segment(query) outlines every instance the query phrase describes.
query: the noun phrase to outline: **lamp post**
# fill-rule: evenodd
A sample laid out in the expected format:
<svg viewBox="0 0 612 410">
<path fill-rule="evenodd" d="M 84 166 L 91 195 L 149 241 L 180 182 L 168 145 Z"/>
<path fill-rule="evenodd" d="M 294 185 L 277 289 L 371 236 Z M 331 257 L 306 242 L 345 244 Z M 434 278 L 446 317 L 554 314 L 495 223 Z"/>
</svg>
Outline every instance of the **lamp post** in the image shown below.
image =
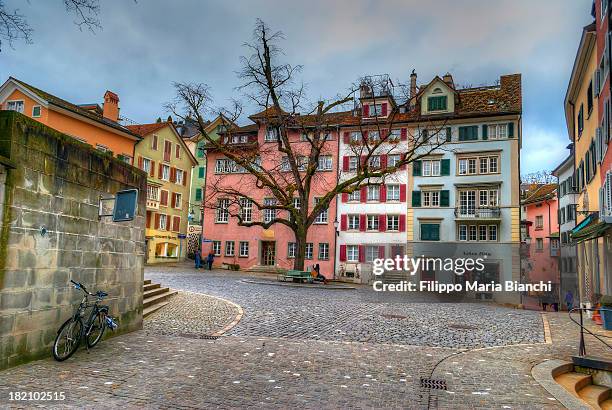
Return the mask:
<svg viewBox="0 0 612 410">
<path fill-rule="evenodd" d="M 336 236 L 339 236 L 339 232 L 338 227 L 339 227 L 339 223 L 337 219 L 337 216 L 334 220 L 333 224 L 335 231 Z"/>
</svg>

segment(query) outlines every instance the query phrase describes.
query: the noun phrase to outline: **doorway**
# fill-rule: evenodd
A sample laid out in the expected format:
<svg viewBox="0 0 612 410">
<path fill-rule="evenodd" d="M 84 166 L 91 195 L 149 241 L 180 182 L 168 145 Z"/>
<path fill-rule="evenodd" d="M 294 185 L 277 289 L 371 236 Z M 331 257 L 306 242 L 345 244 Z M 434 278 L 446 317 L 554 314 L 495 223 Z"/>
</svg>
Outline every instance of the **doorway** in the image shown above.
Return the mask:
<svg viewBox="0 0 612 410">
<path fill-rule="evenodd" d="M 261 264 L 264 266 L 275 266 L 275 241 L 262 241 L 261 244 L 262 245 L 261 252 Z"/>
</svg>

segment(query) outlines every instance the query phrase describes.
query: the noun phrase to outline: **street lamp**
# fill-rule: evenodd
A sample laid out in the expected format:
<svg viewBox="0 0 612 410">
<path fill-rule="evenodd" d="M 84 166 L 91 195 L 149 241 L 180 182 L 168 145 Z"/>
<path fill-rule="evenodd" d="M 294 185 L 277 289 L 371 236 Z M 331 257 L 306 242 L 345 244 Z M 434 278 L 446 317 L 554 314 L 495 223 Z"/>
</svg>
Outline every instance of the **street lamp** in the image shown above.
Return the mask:
<svg viewBox="0 0 612 410">
<path fill-rule="evenodd" d="M 339 236 L 339 232 L 338 227 L 339 227 L 339 223 L 337 219 L 337 217 L 335 217 L 333 224 L 335 230 L 336 236 Z"/>
</svg>

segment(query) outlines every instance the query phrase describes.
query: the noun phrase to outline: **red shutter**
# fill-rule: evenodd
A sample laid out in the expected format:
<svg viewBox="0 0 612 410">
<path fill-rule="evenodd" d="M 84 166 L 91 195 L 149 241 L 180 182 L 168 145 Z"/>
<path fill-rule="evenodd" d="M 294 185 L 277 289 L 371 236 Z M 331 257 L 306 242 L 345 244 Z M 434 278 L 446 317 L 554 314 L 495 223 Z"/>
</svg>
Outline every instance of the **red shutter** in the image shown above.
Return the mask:
<svg viewBox="0 0 612 410">
<path fill-rule="evenodd" d="M 186 186 L 187 180 L 187 174 L 184 170 L 183 172 L 183 186 Z"/>
<path fill-rule="evenodd" d="M 381 232 L 385 232 L 386 230 L 386 215 L 384 214 L 380 214 L 379 217 L 379 231 Z"/>
<path fill-rule="evenodd" d="M 387 168 L 388 157 L 387 159 L 387 154 L 382 154 L 380 160 L 382 170 Z"/>
<path fill-rule="evenodd" d="M 176 182 L 176 168 L 172 167 L 171 166 L 170 173 L 170 182 Z"/>
<path fill-rule="evenodd" d="M 340 257 L 339 257 L 342 262 L 346 261 L 346 245 L 340 245 Z"/>
<path fill-rule="evenodd" d="M 363 155 L 361 156 L 360 157 L 360 163 L 362 168 L 365 168 L 367 161 L 367 155 Z"/>
<path fill-rule="evenodd" d="M 382 130 L 381 131 L 381 140 L 383 140 L 383 141 L 387 139 L 389 132 L 389 130 L 388 129 L 384 129 Z"/>
<path fill-rule="evenodd" d="M 153 135 L 151 148 L 154 150 L 157 150 L 158 140 L 158 139 L 157 135 Z"/>
<path fill-rule="evenodd" d="M 362 131 L 362 142 L 363 144 L 367 144 L 368 140 L 368 131 Z"/>
<path fill-rule="evenodd" d="M 138 158 L 138 168 L 142 170 L 143 168 L 143 158 L 144 157 L 140 156 Z"/>
<path fill-rule="evenodd" d="M 401 128 L 401 139 L 402 141 L 406 141 L 407 139 L 407 129 L 405 128 Z"/>
<path fill-rule="evenodd" d="M 404 153 L 400 155 L 400 158 L 402 161 L 406 159 L 406 154 Z M 406 169 L 406 165 L 405 163 L 400 166 L 400 170 L 404 170 Z"/>
<path fill-rule="evenodd" d="M 342 193 L 342 202 L 344 203 L 348 202 L 348 193 Z"/>
<path fill-rule="evenodd" d="M 400 215 L 399 220 L 399 231 L 401 232 L 405 232 L 406 228 L 406 215 Z"/>
<path fill-rule="evenodd" d="M 167 206 L 168 200 L 168 191 L 162 190 L 161 189 L 160 198 L 160 205 L 165 206 Z"/>
<path fill-rule="evenodd" d="M 158 178 L 161 179 L 162 179 L 163 173 L 163 165 L 161 162 L 159 165 L 159 169 Z"/>
<path fill-rule="evenodd" d="M 388 107 L 388 103 L 382 103 L 381 106 L 381 114 L 383 117 L 387 116 Z"/>
<path fill-rule="evenodd" d="M 363 116 L 365 117 L 369 117 L 369 105 L 365 104 L 364 106 L 363 104 Z"/>
<path fill-rule="evenodd" d="M 160 225 L 160 214 L 155 214 L 155 226 L 154 224 L 155 229 L 159 229 Z"/>
<path fill-rule="evenodd" d="M 147 211 L 146 214 L 146 228 L 150 228 L 151 226 L 151 219 L 152 213 L 149 211 Z"/>
<path fill-rule="evenodd" d="M 175 157 L 178 159 L 180 159 L 180 145 L 178 144 L 176 144 L 175 149 Z"/>
<path fill-rule="evenodd" d="M 173 192 L 171 195 L 171 207 L 174 208 L 176 207 L 176 193 Z"/>
<path fill-rule="evenodd" d="M 362 188 L 361 186 L 360 198 L 360 202 L 365 203 L 367 200 L 367 186 L 363 186 Z"/>
<path fill-rule="evenodd" d="M 347 215 L 343 214 L 342 216 L 341 214 L 341 231 L 346 231 L 347 229 Z"/>
<path fill-rule="evenodd" d="M 349 157 L 347 156 L 343 156 L 343 171 L 345 171 L 345 172 L 349 170 Z"/>
<path fill-rule="evenodd" d="M 346 130 L 343 134 L 343 141 L 345 144 L 349 144 L 350 140 L 350 133 L 347 131 Z"/>
<path fill-rule="evenodd" d="M 361 263 L 365 262 L 365 245 L 359 245 L 359 262 Z"/>
<path fill-rule="evenodd" d="M 406 185 L 402 184 L 400 186 L 400 202 L 406 202 Z"/>
<path fill-rule="evenodd" d="M 166 215 L 166 229 L 167 231 L 171 231 L 172 225 L 171 226 L 172 220 L 172 219 L 171 215 L 167 214 Z"/>
<path fill-rule="evenodd" d="M 386 202 L 386 186 L 385 184 L 381 184 L 380 187 L 379 198 L 380 202 Z"/>
<path fill-rule="evenodd" d="M 364 214 L 360 214 L 359 217 L 359 230 L 363 232 L 366 231 L 366 215 Z"/>
<path fill-rule="evenodd" d="M 150 172 L 150 176 L 153 177 L 154 177 L 155 173 L 155 162 L 153 161 L 151 161 Z"/>
<path fill-rule="evenodd" d="M 385 246 L 381 245 L 378 250 L 378 256 L 380 259 L 384 259 L 385 257 Z"/>
<path fill-rule="evenodd" d="M 173 231 L 178 232 L 180 231 L 180 217 L 178 216 L 174 216 L 173 219 Z"/>
</svg>

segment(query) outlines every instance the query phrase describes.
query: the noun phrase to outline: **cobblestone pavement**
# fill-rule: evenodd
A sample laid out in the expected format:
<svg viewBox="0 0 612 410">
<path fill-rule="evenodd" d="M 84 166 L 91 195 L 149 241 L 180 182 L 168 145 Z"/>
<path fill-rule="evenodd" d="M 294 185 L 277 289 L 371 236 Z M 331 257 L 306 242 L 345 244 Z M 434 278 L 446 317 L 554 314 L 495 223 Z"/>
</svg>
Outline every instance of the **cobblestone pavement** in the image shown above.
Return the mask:
<svg viewBox="0 0 612 410">
<path fill-rule="evenodd" d="M 153 267 L 147 270 L 146 278 L 176 289 L 183 289 L 223 297 L 241 305 L 245 311 L 243 319 L 229 334 L 238 336 L 281 337 L 302 339 L 419 345 L 456 348 L 471 348 L 543 341 L 542 322 L 538 312 L 509 309 L 490 304 L 474 303 L 452 303 L 436 295 L 419 293 L 395 294 L 375 292 L 369 287 L 362 286 L 354 290 L 326 290 L 323 284 L 320 288 L 273 286 L 244 282 L 245 275 L 228 271 L 196 271 L 192 269 L 180 268 Z"/>
<path fill-rule="evenodd" d="M 431 304 L 436 301 L 429 295 L 413 295 L 419 301 L 393 296 L 383 302 L 368 289 L 332 291 L 244 284 L 238 274 L 191 272 L 178 268 L 165 273 L 147 268 L 146 277 L 177 289 L 197 291 L 230 299 L 243 307 L 245 317 L 228 335 L 214 341 L 166 334 L 161 317 L 173 313 L 189 322 L 189 306 L 195 299 L 175 297 L 169 305 L 153 317 L 158 324 L 147 323 L 144 330 L 105 340 L 89 354 L 83 349 L 66 362 L 59 363 L 46 359 L 0 372 L 0 406 L 27 407 L 35 405 L 100 408 L 227 408 L 250 407 L 273 408 L 402 408 L 413 409 L 436 408 L 452 409 L 471 408 L 562 408 L 531 376 L 531 366 L 551 357 L 567 359 L 577 348 L 576 329 L 565 314 L 547 313 L 554 343 L 544 344 L 541 316 L 538 312 L 523 312 L 486 305 L 466 303 Z M 411 319 L 387 318 L 399 322 L 398 326 L 414 326 L 429 310 L 438 311 L 436 320 L 481 328 L 478 344 L 441 327 L 430 326 L 450 347 L 426 346 L 431 336 L 398 331 L 377 337 L 371 329 L 367 342 L 345 341 L 375 323 L 377 314 L 411 315 Z M 9 391 L 64 391 L 67 398 L 61 402 L 8 402 Z M 487 334 L 496 345 L 520 340 L 507 335 L 508 328 L 520 334 L 520 326 L 534 327 L 529 344 L 500 347 L 479 347 Z M 420 388 L 420 378 L 442 379 L 447 382 L 447 391 Z M 358 320 L 347 313 L 338 320 L 331 320 L 330 313 L 318 305 L 324 305 L 336 314 L 344 310 L 358 315 Z M 310 314 L 308 325 L 301 330 L 293 321 Z M 209 314 L 228 315 L 232 308 L 209 308 Z M 603 354 L 592 340 L 586 340 L 589 353 Z M 194 333 L 211 331 L 213 327 L 191 325 Z M 366 312 L 375 318 L 365 325 Z M 213 326 L 221 326 L 227 321 L 221 319 Z M 312 305 L 310 309 L 302 309 L 301 304 Z M 462 340 L 468 340 L 467 346 L 461 346 Z M 459 315 L 448 319 L 444 314 Z M 319 327 L 309 324 L 314 321 L 320 323 Z M 274 326 L 284 329 L 275 333 Z M 464 333 L 475 332 L 466 327 Z M 262 321 L 260 330 L 255 324 Z"/>
<path fill-rule="evenodd" d="M 144 320 L 144 329 L 147 334 L 170 334 L 191 337 L 210 335 L 222 330 L 234 320 L 241 311 L 238 307 L 218 298 L 190 292 L 180 292 L 170 299 L 170 303 L 163 308 L 153 313 Z"/>
</svg>

